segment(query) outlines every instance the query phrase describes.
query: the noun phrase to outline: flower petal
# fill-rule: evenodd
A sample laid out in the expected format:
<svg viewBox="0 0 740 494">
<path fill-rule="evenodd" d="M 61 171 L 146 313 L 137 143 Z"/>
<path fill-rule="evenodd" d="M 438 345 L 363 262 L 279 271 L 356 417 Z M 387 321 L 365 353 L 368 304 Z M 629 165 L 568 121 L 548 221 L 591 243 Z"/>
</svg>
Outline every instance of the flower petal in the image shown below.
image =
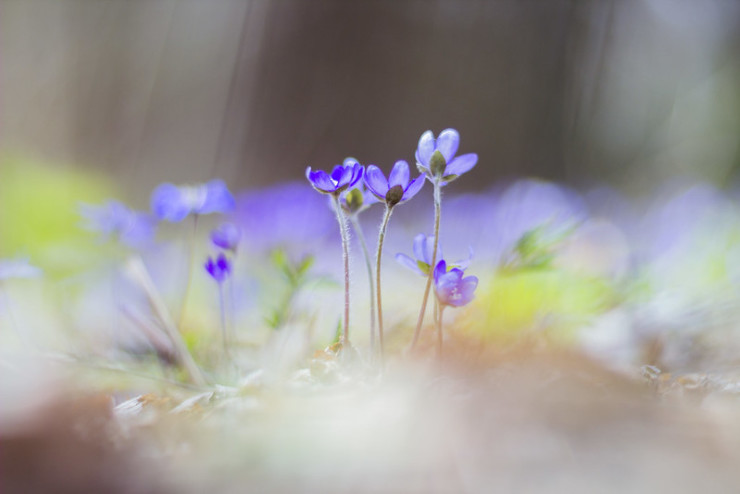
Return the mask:
<svg viewBox="0 0 740 494">
<path fill-rule="evenodd" d="M 364 174 L 364 168 L 361 164 L 357 163 L 353 165 L 351 179 L 348 185 L 349 187 L 353 187 L 357 182 L 361 180 Z"/>
<path fill-rule="evenodd" d="M 331 172 L 330 177 L 335 183 L 336 184 L 338 184 L 344 175 L 346 171 L 346 167 L 342 165 L 335 165 Z"/>
<path fill-rule="evenodd" d="M 458 176 L 468 171 L 474 167 L 478 160 L 478 155 L 474 153 L 471 153 L 463 155 L 457 157 L 446 166 L 444 174 L 446 176 L 453 175 Z"/>
<path fill-rule="evenodd" d="M 421 189 L 426 181 L 424 176 L 420 174 L 420 176 L 413 180 L 408 186 L 404 192 L 401 202 L 406 201 L 410 199 L 416 195 Z"/>
<path fill-rule="evenodd" d="M 440 281 L 445 281 L 444 278 L 447 268 L 446 263 L 444 259 L 441 259 L 437 264 L 434 270 L 433 276 L 436 284 L 442 282 Z"/>
<path fill-rule="evenodd" d="M 424 245 L 423 256 L 422 260 L 427 264 L 431 265 L 435 262 L 444 259 L 442 252 L 441 244 L 438 244 L 436 256 L 436 259 L 432 259 L 434 252 L 434 236 L 428 236 L 425 240 Z"/>
<path fill-rule="evenodd" d="M 417 262 L 406 255 L 401 253 L 397 253 L 395 257 L 396 261 L 403 265 L 403 266 L 420 275 L 424 275 L 424 273 L 420 270 Z"/>
<path fill-rule="evenodd" d="M 377 197 L 382 201 L 385 202 L 385 197 L 389 189 L 388 182 L 380 169 L 374 165 L 370 165 L 366 168 L 364 181 L 367 188 Z"/>
<path fill-rule="evenodd" d="M 413 252 L 416 259 L 428 263 L 425 257 L 424 253 L 426 248 L 425 247 L 427 236 L 421 233 L 414 237 L 413 246 Z"/>
<path fill-rule="evenodd" d="M 314 188 L 321 192 L 327 193 L 331 193 L 336 190 L 336 186 L 334 182 L 325 171 L 321 170 L 311 171 L 310 166 L 307 170 L 307 178 L 312 184 Z"/>
<path fill-rule="evenodd" d="M 408 163 L 404 160 L 398 160 L 394 165 L 392 169 L 388 178 L 388 183 L 389 187 L 393 187 L 399 184 L 404 190 L 408 187 L 410 175 Z"/>
<path fill-rule="evenodd" d="M 205 184 L 206 195 L 205 200 L 201 206 L 194 211 L 199 214 L 224 213 L 232 211 L 235 206 L 235 199 L 222 180 L 213 180 Z"/>
<path fill-rule="evenodd" d="M 435 149 L 435 141 L 434 136 L 431 130 L 428 130 L 423 133 L 419 140 L 417 148 L 417 160 L 419 163 L 427 168 L 429 167 L 429 161 Z"/>
<path fill-rule="evenodd" d="M 156 217 L 162 220 L 173 222 L 178 222 L 183 220 L 191 211 L 180 189 L 174 185 L 169 183 L 159 185 L 153 192 L 151 199 L 151 208 Z"/>
<path fill-rule="evenodd" d="M 436 141 L 436 150 L 440 151 L 448 164 L 450 163 L 458 149 L 460 137 L 458 132 L 454 129 L 449 128 L 442 131 Z"/>
</svg>

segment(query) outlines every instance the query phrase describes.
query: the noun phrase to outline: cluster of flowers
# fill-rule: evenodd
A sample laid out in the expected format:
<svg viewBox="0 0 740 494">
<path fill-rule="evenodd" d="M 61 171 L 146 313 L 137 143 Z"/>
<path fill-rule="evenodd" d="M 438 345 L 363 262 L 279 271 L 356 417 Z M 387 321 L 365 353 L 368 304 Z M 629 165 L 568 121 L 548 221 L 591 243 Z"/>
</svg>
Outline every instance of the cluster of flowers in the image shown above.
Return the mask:
<svg viewBox="0 0 740 494">
<path fill-rule="evenodd" d="M 477 154 L 456 155 L 460 137 L 455 129 L 445 129 L 436 139 L 430 130 L 421 135 L 415 155 L 419 177 L 411 178 L 409 164 L 403 160 L 396 161 L 388 177 L 375 164 L 365 167 L 353 158 L 348 158 L 329 173 L 308 168 L 305 175 L 315 189 L 331 198 L 342 235 L 344 270 L 344 317 L 342 345 L 349 347 L 349 244 L 348 221 L 359 231 L 357 215 L 375 203 L 385 203 L 385 213 L 380 230 L 375 258 L 376 268 L 373 276 L 371 261 L 363 242 L 371 291 L 371 340 L 374 346 L 376 315 L 381 358 L 383 354 L 383 322 L 381 288 L 381 261 L 383 242 L 391 214 L 395 207 L 411 199 L 419 193 L 428 179 L 433 185 L 435 202 L 435 222 L 433 236 L 421 234 L 414 239 L 414 259 L 402 254 L 396 255 L 399 262 L 428 279 L 413 340 L 415 344 L 419 336 L 431 287 L 435 295 L 435 316 L 441 352 L 442 333 L 441 316 L 445 307 L 461 307 L 472 300 L 478 281 L 475 276 L 463 276 L 470 259 L 452 263 L 445 261 L 439 248 L 439 220 L 441 209 L 441 188 L 476 166 Z M 130 246 L 139 247 L 152 240 L 157 221 L 180 222 L 191 216 L 194 231 L 200 216 L 213 213 L 230 213 L 235 207 L 235 199 L 221 180 L 214 180 L 200 185 L 181 186 L 165 183 L 154 189 L 151 198 L 151 213 L 133 211 L 120 202 L 110 200 L 103 206 L 83 206 L 81 212 L 88 222 L 88 228 L 102 233 L 106 236 L 116 236 L 119 241 Z M 216 255 L 208 257 L 204 265 L 206 271 L 219 285 L 224 341 L 226 345 L 222 286 L 231 275 L 241 235 L 240 229 L 232 223 L 223 223 L 210 234 L 210 242 L 217 250 Z M 191 244 L 191 260 L 188 265 L 188 283 L 184 296 L 186 300 L 191 274 L 193 246 Z"/>
<path fill-rule="evenodd" d="M 385 204 L 385 214 L 381 224 L 377 245 L 375 280 L 371 275 L 370 285 L 375 285 L 376 293 L 378 332 L 381 356 L 383 352 L 383 322 L 381 288 L 381 260 L 384 236 L 394 207 L 409 200 L 419 193 L 427 179 L 434 186 L 435 219 L 434 234 L 428 237 L 423 234 L 418 235 L 414 242 L 415 261 L 401 253 L 396 258 L 403 264 L 428 278 L 412 346 L 417 342 L 423 321 L 430 289 L 433 282 L 435 297 L 435 321 L 437 325 L 439 348 L 440 353 L 442 338 L 441 319 L 443 310 L 448 306 L 459 307 L 468 304 L 472 299 L 479 280 L 474 276 L 463 277 L 467 263 L 448 263 L 444 260 L 438 247 L 441 209 L 441 188 L 473 168 L 477 162 L 478 156 L 472 153 L 456 156 L 460 139 L 459 133 L 453 129 L 445 129 L 436 139 L 431 131 L 424 132 L 419 140 L 415 156 L 419 176 L 411 180 L 408 162 L 400 160 L 395 163 L 388 177 L 375 165 L 365 167 L 350 157 L 328 173 L 308 167 L 305 175 L 315 190 L 332 198 L 342 234 L 343 252 L 345 268 L 345 307 L 343 345 L 349 345 L 349 284 L 347 216 L 351 219 L 371 203 L 377 201 Z M 371 316 L 371 342 L 374 337 L 373 320 Z"/>
</svg>

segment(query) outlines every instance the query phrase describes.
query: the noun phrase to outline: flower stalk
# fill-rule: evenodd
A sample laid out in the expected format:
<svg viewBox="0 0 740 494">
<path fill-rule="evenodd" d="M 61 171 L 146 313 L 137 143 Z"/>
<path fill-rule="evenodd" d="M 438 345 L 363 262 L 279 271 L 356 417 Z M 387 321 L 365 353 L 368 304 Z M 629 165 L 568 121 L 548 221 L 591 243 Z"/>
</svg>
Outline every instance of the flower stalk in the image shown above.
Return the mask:
<svg viewBox="0 0 740 494">
<path fill-rule="evenodd" d="M 342 342 L 344 347 L 349 345 L 349 322 L 350 300 L 350 292 L 349 288 L 350 284 L 349 257 L 349 233 L 346 220 L 341 207 L 338 194 L 333 194 L 333 199 L 335 206 L 336 215 L 340 229 L 342 245 L 344 272 L 344 318 Z"/>
<path fill-rule="evenodd" d="M 387 202 L 383 219 L 379 232 L 376 256 L 376 288 L 377 292 L 376 296 L 378 316 L 378 325 L 379 345 L 381 362 L 383 361 L 384 355 L 384 334 L 381 289 L 381 264 L 383 244 L 388 225 L 393 209 L 393 205 L 389 202 Z"/>
<path fill-rule="evenodd" d="M 371 354 L 375 351 L 376 314 L 375 285 L 371 259 L 364 234 L 356 215 L 350 215 L 349 218 L 354 230 L 356 233 L 362 249 L 367 271 L 370 297 L 370 336 Z"/>
<path fill-rule="evenodd" d="M 434 271 L 433 267 L 436 266 L 439 240 L 439 236 L 441 212 L 441 187 L 440 180 L 436 179 L 433 183 L 434 191 L 434 206 L 435 210 L 434 229 L 434 240 L 430 268 L 428 274 L 420 311 L 411 346 L 412 351 L 418 342 L 425 315 L 427 303 L 434 275 Z"/>
</svg>

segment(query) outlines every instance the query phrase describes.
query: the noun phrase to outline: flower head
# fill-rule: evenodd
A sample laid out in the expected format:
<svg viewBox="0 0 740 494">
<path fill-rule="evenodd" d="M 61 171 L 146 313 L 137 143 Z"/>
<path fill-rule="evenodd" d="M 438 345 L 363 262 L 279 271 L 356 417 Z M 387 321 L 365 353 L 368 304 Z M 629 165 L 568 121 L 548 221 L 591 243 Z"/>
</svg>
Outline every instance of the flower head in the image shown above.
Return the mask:
<svg viewBox="0 0 740 494">
<path fill-rule="evenodd" d="M 231 262 L 228 259 L 223 253 L 220 253 L 215 261 L 210 255 L 204 266 L 206 270 L 214 280 L 220 284 L 224 282 L 229 276 L 231 274 L 232 268 Z"/>
<path fill-rule="evenodd" d="M 474 292 L 478 283 L 478 278 L 474 276 L 463 277 L 464 273 L 463 269 L 454 268 L 447 272 L 447 266 L 445 260 L 440 260 L 435 269 L 433 274 L 434 278 L 434 288 L 437 299 L 442 306 L 449 306 L 460 307 L 468 304 L 474 297 Z"/>
<path fill-rule="evenodd" d="M 364 185 L 361 181 L 362 185 L 358 182 L 358 186 L 345 191 L 339 195 L 340 204 L 345 213 L 349 215 L 358 214 L 369 208 L 373 204 L 378 203 L 378 200 Z"/>
<path fill-rule="evenodd" d="M 399 160 L 395 164 L 387 180 L 381 169 L 374 165 L 369 165 L 366 171 L 364 181 L 367 188 L 376 197 L 390 206 L 394 206 L 399 203 L 404 202 L 410 199 L 419 192 L 424 183 L 424 177 L 420 176 L 413 180 L 410 180 L 410 176 L 408 163 L 403 160 Z"/>
<path fill-rule="evenodd" d="M 174 222 L 181 221 L 191 214 L 227 213 L 233 209 L 235 205 L 234 198 L 223 181 L 219 180 L 213 180 L 207 183 L 191 186 L 178 186 L 168 183 L 159 185 L 152 194 L 151 201 L 151 206 L 154 213 L 159 219 Z"/>
<path fill-rule="evenodd" d="M 212 231 L 210 237 L 213 244 L 222 249 L 236 252 L 241 236 L 241 230 L 234 223 L 224 222 L 217 228 Z"/>
<path fill-rule="evenodd" d="M 439 179 L 441 185 L 445 185 L 474 167 L 478 159 L 477 154 L 472 153 L 454 157 L 459 145 L 460 135 L 455 129 L 444 129 L 436 139 L 430 130 L 424 132 L 420 138 L 415 156 L 418 169 L 432 182 Z"/>
<path fill-rule="evenodd" d="M 153 239 L 155 231 L 155 220 L 149 214 L 133 211 L 118 201 L 110 200 L 100 206 L 85 204 L 80 204 L 80 213 L 86 221 L 84 227 L 89 230 L 99 232 L 106 237 L 115 235 L 122 243 L 134 247 L 142 246 Z"/>
<path fill-rule="evenodd" d="M 355 185 L 362 177 L 364 170 L 363 166 L 353 159 L 346 159 L 343 164 L 335 166 L 330 175 L 321 170 L 312 171 L 311 167 L 306 168 L 306 176 L 316 190 L 322 193 L 337 195 L 343 191 Z"/>
<path fill-rule="evenodd" d="M 413 248 L 415 259 L 401 253 L 396 254 L 395 258 L 401 264 L 420 275 L 427 276 L 432 262 L 434 240 L 434 236 L 426 236 L 422 233 L 414 237 Z M 449 267 L 459 268 L 465 270 L 471 261 L 473 256 L 472 248 L 470 248 L 468 259 L 460 260 L 451 263 Z M 438 244 L 437 255 L 437 259 L 443 259 L 442 247 Z"/>
</svg>

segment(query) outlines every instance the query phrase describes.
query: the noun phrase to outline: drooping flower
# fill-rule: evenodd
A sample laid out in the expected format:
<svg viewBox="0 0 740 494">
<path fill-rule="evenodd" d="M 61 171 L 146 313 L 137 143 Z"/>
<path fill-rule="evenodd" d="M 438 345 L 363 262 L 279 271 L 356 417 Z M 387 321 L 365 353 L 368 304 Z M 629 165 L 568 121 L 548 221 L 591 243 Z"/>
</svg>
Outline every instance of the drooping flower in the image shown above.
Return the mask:
<svg viewBox="0 0 740 494">
<path fill-rule="evenodd" d="M 209 275 L 218 283 L 222 283 L 230 276 L 232 269 L 231 263 L 227 257 L 221 252 L 215 260 L 209 256 L 204 266 Z"/>
<path fill-rule="evenodd" d="M 414 239 L 413 245 L 414 259 L 402 253 L 396 254 L 395 258 L 399 263 L 418 274 L 424 276 L 428 276 L 433 252 L 434 237 L 422 234 L 418 234 Z M 451 263 L 449 267 L 459 268 L 463 270 L 467 268 L 471 261 L 473 256 L 472 248 L 470 248 L 468 259 L 460 260 Z M 442 246 L 438 246 L 437 258 L 443 259 Z"/>
<path fill-rule="evenodd" d="M 235 200 L 224 182 L 220 180 L 213 180 L 205 184 L 178 186 L 168 183 L 160 185 L 152 192 L 151 203 L 152 210 L 159 219 L 174 222 L 181 221 L 191 214 L 228 213 L 235 207 Z"/>
<path fill-rule="evenodd" d="M 210 238 L 214 245 L 222 249 L 236 252 L 241 236 L 241 230 L 234 224 L 229 222 L 225 222 L 211 232 Z"/>
<path fill-rule="evenodd" d="M 343 164 L 335 166 L 330 175 L 321 170 L 312 171 L 311 167 L 306 168 L 306 177 L 315 189 L 319 192 L 329 194 L 337 195 L 353 186 L 362 178 L 364 170 L 363 166 L 353 159 L 347 159 Z"/>
<path fill-rule="evenodd" d="M 155 219 L 148 214 L 131 210 L 119 201 L 111 200 L 100 206 L 85 204 L 80 204 L 80 213 L 86 222 L 83 226 L 88 230 L 101 233 L 104 237 L 116 236 L 120 242 L 133 247 L 139 247 L 148 243 L 153 239 L 155 231 Z"/>
<path fill-rule="evenodd" d="M 399 160 L 395 164 L 387 180 L 381 169 L 374 165 L 368 165 L 364 179 L 365 184 L 370 192 L 381 201 L 391 206 L 404 202 L 410 199 L 419 192 L 424 183 L 424 177 L 420 176 L 410 181 L 410 176 L 408 163 L 403 160 Z"/>
<path fill-rule="evenodd" d="M 468 304 L 474 297 L 474 292 L 478 283 L 478 278 L 474 276 L 464 277 L 464 270 L 457 268 L 453 268 L 447 272 L 447 265 L 444 260 L 440 260 L 434 271 L 434 288 L 437 299 L 442 306 L 447 306 L 460 307 Z"/>
<path fill-rule="evenodd" d="M 39 268 L 34 266 L 29 263 L 28 259 L 21 258 L 19 259 L 8 259 L 0 260 L 0 281 L 11 279 L 23 279 L 36 278 L 43 275 L 43 271 Z"/>
<path fill-rule="evenodd" d="M 459 144 L 460 137 L 458 132 L 454 129 L 449 128 L 442 131 L 436 139 L 430 129 L 424 132 L 420 138 L 415 156 L 418 169 L 432 182 L 439 179 L 441 185 L 445 185 L 474 167 L 478 159 L 477 154 L 473 153 L 466 154 L 455 157 Z"/>
</svg>

